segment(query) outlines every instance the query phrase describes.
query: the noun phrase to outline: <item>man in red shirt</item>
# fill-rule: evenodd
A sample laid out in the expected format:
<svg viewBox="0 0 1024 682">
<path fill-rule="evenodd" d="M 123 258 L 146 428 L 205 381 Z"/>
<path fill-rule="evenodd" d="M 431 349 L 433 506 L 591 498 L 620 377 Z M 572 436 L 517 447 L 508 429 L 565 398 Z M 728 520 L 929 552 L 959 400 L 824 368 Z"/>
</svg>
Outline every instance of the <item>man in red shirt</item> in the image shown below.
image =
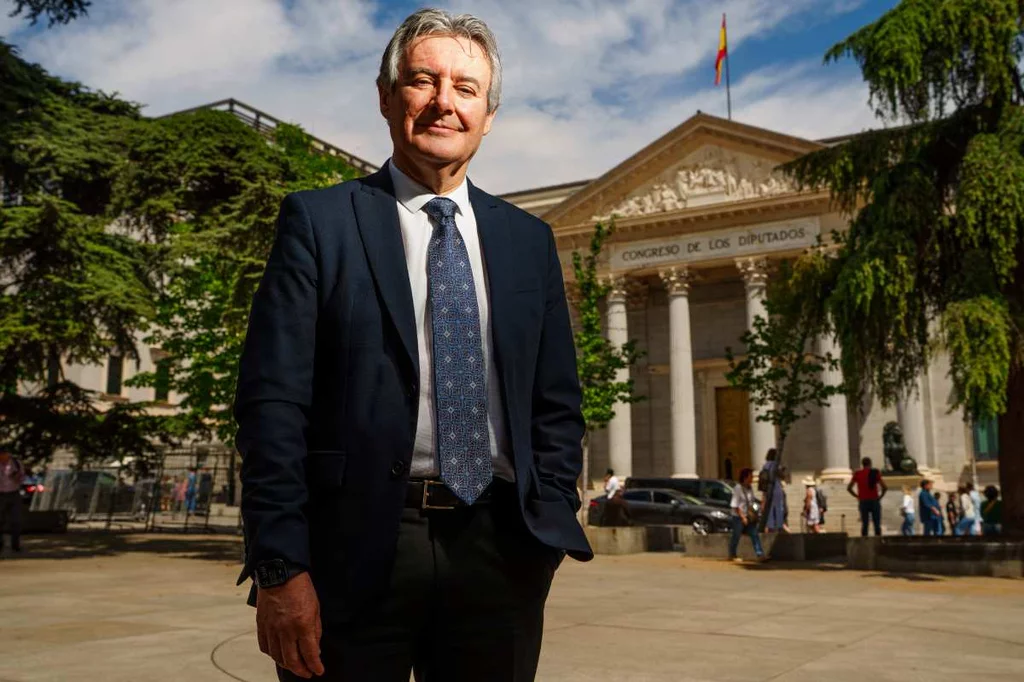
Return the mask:
<svg viewBox="0 0 1024 682">
<path fill-rule="evenodd" d="M 874 527 L 875 536 L 881 536 L 881 498 L 887 493 L 887 487 L 882 478 L 880 471 L 872 467 L 872 460 L 866 457 L 861 460 L 862 468 L 854 473 L 847 489 L 849 493 L 858 499 L 861 522 L 861 536 L 865 538 L 868 534 L 869 517 Z"/>
</svg>

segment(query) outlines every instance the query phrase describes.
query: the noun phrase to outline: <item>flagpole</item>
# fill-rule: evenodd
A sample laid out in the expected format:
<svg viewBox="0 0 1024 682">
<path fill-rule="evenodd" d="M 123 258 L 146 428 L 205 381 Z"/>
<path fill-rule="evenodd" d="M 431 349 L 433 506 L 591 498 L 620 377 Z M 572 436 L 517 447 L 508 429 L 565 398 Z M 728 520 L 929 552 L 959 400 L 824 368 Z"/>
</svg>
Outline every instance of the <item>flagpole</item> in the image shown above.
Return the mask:
<svg viewBox="0 0 1024 682">
<path fill-rule="evenodd" d="M 727 40 L 727 28 L 726 30 L 726 44 L 725 65 L 726 79 L 727 101 L 727 108 L 728 120 L 732 120 L 731 109 L 731 100 L 730 77 L 730 69 L 729 67 L 731 59 L 731 55 L 728 49 Z M 725 18 L 723 14 L 723 26 L 724 24 Z"/>
</svg>

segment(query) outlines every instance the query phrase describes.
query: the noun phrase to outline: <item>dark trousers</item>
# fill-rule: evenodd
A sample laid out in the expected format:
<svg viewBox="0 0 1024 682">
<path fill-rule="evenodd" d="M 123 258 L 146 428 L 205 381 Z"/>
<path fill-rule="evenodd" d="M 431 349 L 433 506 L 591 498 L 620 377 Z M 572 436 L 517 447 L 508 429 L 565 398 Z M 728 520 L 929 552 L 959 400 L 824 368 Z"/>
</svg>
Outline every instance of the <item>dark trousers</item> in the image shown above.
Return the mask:
<svg viewBox="0 0 1024 682">
<path fill-rule="evenodd" d="M 861 519 L 861 536 L 864 537 L 868 536 L 869 518 L 874 530 L 875 536 L 881 536 L 881 507 L 880 500 L 862 500 L 858 502 Z"/>
<path fill-rule="evenodd" d="M 408 682 L 414 670 L 417 682 L 529 682 L 534 679 L 541 647 L 544 605 L 554 573 L 563 554 L 540 544 L 527 530 L 517 513 L 514 487 L 499 483 L 492 502 L 468 508 L 421 512 L 405 509 L 400 527 L 395 562 L 387 593 L 367 611 L 340 625 L 325 622 L 320 651 L 326 673 L 320 680 L 352 682 Z M 279 668 L 278 677 L 283 682 L 294 682 L 301 679 Z"/>
<path fill-rule="evenodd" d="M 729 558 L 734 559 L 738 554 L 738 548 L 741 537 L 745 534 L 750 536 L 755 554 L 759 558 L 763 557 L 764 555 L 758 531 L 758 523 L 752 523 L 745 526 L 738 516 L 732 516 L 731 520 L 732 530 L 729 545 Z"/>
<path fill-rule="evenodd" d="M 12 547 L 16 550 L 20 549 L 22 502 L 19 491 L 4 493 L 0 493 L 0 548 L 3 548 L 3 532 L 8 532 L 11 536 Z"/>
</svg>

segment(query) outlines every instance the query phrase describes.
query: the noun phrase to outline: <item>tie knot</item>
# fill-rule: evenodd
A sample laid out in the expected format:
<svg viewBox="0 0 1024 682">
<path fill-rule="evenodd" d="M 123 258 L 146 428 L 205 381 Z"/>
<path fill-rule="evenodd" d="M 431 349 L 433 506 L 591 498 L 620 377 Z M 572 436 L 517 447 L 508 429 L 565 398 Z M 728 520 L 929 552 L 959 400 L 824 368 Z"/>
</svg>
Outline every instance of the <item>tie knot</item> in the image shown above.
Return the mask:
<svg viewBox="0 0 1024 682">
<path fill-rule="evenodd" d="M 427 213 L 440 224 L 445 224 L 448 220 L 453 220 L 457 209 L 457 205 L 453 200 L 442 197 L 435 197 L 426 203 L 424 207 Z"/>
</svg>

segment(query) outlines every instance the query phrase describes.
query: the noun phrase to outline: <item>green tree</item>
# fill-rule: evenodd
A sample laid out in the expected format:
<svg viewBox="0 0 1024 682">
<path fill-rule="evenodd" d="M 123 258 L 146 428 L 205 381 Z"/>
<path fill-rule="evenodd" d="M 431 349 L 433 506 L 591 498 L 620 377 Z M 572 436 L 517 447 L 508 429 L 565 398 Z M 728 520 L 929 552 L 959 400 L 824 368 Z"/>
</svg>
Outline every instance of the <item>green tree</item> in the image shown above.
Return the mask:
<svg viewBox="0 0 1024 682">
<path fill-rule="evenodd" d="M 879 117 L 906 124 L 863 134 L 790 163 L 786 169 L 806 187 L 828 187 L 837 206 L 851 217 L 850 228 L 843 238 L 835 269 L 805 293 L 823 298 L 841 342 L 844 376 L 889 404 L 908 391 L 937 349 L 949 354 L 953 406 L 975 421 L 999 416 L 1001 476 L 1005 529 L 1024 534 L 1024 346 L 1021 335 L 1024 309 L 1024 108 L 1024 92 L 1019 71 L 1024 43 L 1024 3 L 1017 0 L 907 0 L 827 51 L 826 63 L 851 56 L 859 65 L 870 90 L 870 102 Z"/>
<path fill-rule="evenodd" d="M 757 419 L 774 425 L 778 430 L 776 470 L 783 465 L 787 438 L 793 426 L 811 413 L 812 409 L 827 407 L 831 398 L 846 391 L 846 386 L 827 381 L 826 372 L 838 371 L 840 359 L 819 347 L 818 340 L 832 335 L 823 296 L 806 296 L 806 290 L 815 288 L 830 275 L 836 263 L 824 248 L 818 247 L 792 262 L 783 262 L 781 272 L 771 281 L 765 302 L 767 317 L 756 316 L 752 329 L 744 333 L 741 340 L 745 347 L 745 355 L 737 360 L 731 348 L 725 349 L 731 370 L 725 375 L 730 384 L 748 391 L 751 403 L 758 408 Z M 771 508 L 774 486 L 769 486 L 765 507 Z M 765 513 L 760 520 L 762 529 L 768 517 Z"/>
<path fill-rule="evenodd" d="M 575 292 L 575 307 L 578 318 L 574 337 L 577 353 L 578 374 L 582 392 L 582 412 L 586 427 L 583 443 L 583 455 L 582 486 L 584 490 L 589 486 L 591 438 L 594 432 L 607 426 L 613 417 L 615 404 L 636 402 L 641 399 L 634 394 L 634 380 L 618 381 L 618 371 L 632 366 L 640 356 L 632 340 L 620 348 L 611 343 L 601 331 L 601 304 L 611 287 L 601 282 L 598 272 L 599 259 L 604 243 L 614 230 L 614 222 L 607 225 L 598 223 L 595 227 L 586 256 L 574 250 L 572 257 Z M 580 513 L 585 513 L 585 506 Z"/>
<path fill-rule="evenodd" d="M 113 181 L 123 160 L 124 140 L 141 122 L 136 105 L 55 78 L 19 57 L 14 48 L 0 41 L 0 360 L 0 439 L 36 459 L 47 459 L 56 447 L 72 448 L 84 458 L 99 452 L 94 444 L 101 433 L 117 434 L 116 442 L 130 448 L 121 454 L 109 448 L 103 456 L 137 454 L 130 444 L 153 433 L 154 421 L 132 421 L 127 407 L 100 412 L 81 388 L 65 380 L 59 371 L 60 363 L 99 364 L 111 353 L 137 360 L 135 340 L 153 313 L 151 280 L 146 247 L 115 222 L 108 209 Z"/>
<path fill-rule="evenodd" d="M 146 341 L 166 351 L 167 387 L 182 395 L 176 427 L 201 438 L 217 437 L 221 442 L 232 443 L 236 427 L 232 414 L 237 368 L 253 293 L 260 279 L 274 237 L 277 209 L 287 192 L 326 186 L 357 175 L 344 160 L 315 152 L 309 136 L 296 126 L 279 125 L 271 142 L 228 112 L 208 110 L 177 115 L 153 121 L 130 140 L 127 166 L 117 182 L 114 205 L 126 221 L 150 235 L 160 246 L 163 281 L 157 300 L 156 327 Z M 157 373 L 144 373 L 132 378 L 134 385 L 156 386 Z"/>
<path fill-rule="evenodd" d="M 66 24 L 81 16 L 86 15 L 88 8 L 92 4 L 91 0 L 13 0 L 15 6 L 8 16 L 15 17 L 24 13 L 26 17 L 34 26 L 37 22 L 40 16 L 47 16 L 50 26 L 57 24 Z"/>
</svg>

